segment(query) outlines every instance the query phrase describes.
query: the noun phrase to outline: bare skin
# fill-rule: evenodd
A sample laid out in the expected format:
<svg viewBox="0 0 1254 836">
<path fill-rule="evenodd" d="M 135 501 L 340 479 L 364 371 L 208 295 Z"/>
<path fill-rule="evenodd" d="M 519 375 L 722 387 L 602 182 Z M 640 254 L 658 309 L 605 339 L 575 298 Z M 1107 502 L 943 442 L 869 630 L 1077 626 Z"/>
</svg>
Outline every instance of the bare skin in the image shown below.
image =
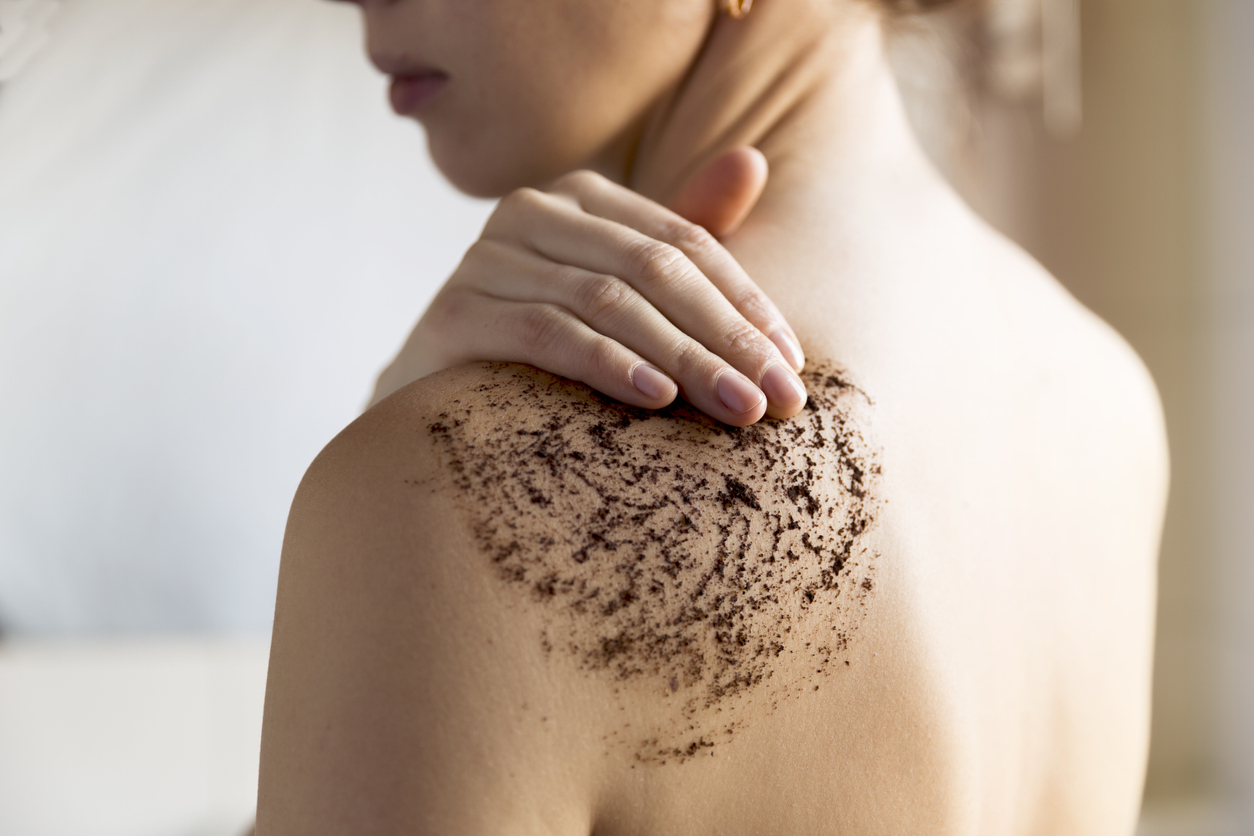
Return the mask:
<svg viewBox="0 0 1254 836">
<path fill-rule="evenodd" d="M 1147 748 L 1155 563 L 1168 474 L 1164 431 L 1154 386 L 1130 349 L 1033 262 L 974 218 L 927 165 L 909 133 L 884 61 L 879 21 L 862 3 L 759 0 L 746 22 L 718 21 L 692 69 L 634 122 L 638 146 L 588 142 L 605 153 L 527 152 L 477 175 L 504 189 L 572 167 L 594 167 L 666 205 L 691 174 L 728 147 L 750 143 L 767 156 L 772 176 L 757 206 L 725 246 L 787 316 L 813 370 L 835 367 L 853 387 L 830 403 L 816 401 L 816 409 L 760 432 L 821 420 L 824 443 L 796 441 L 781 456 L 811 456 L 815 515 L 788 489 L 791 467 L 749 457 L 696 415 L 630 416 L 612 436 L 594 426 L 618 409 L 539 372 L 475 364 L 437 373 L 398 390 L 339 435 L 311 467 L 294 503 L 285 542 L 263 737 L 258 833 L 578 834 L 813 833 L 1111 834 L 1133 832 Z M 752 638 L 791 625 L 777 656 L 721 656 L 770 675 L 742 690 L 710 690 L 715 672 L 617 652 L 598 660 L 582 651 L 665 608 L 577 608 L 538 581 L 574 588 L 623 556 L 602 539 L 584 563 L 564 543 L 604 529 L 577 514 L 640 509 L 653 497 L 660 515 L 691 507 L 692 532 L 675 541 L 694 561 L 675 570 L 679 601 L 709 576 L 738 519 L 747 533 L 726 559 L 764 573 L 774 543 L 765 520 L 795 512 L 802 525 L 789 536 L 831 537 L 864 515 L 836 592 L 805 574 L 753 581 L 778 599 L 731 618 Z M 446 171 L 471 177 L 474 150 L 443 141 L 460 123 L 434 124 L 431 145 Z M 867 500 L 860 506 L 838 441 L 861 450 Z M 568 436 L 560 471 L 534 443 Z M 715 628 L 691 633 L 707 660 L 720 656 Z M 633 468 L 643 461 L 665 474 L 656 489 Z M 579 502 L 562 500 L 564 485 L 588 485 Z M 619 478 L 637 493 L 610 493 L 608 479 Z"/>
<path fill-rule="evenodd" d="M 802 408 L 807 393 L 796 373 L 804 364 L 804 354 L 781 313 L 716 238 L 732 234 L 759 197 L 765 182 L 766 161 L 757 150 L 743 145 L 719 156 L 695 173 L 674 200 L 689 219 L 586 169 L 561 177 L 545 191 L 520 188 L 500 202 L 478 239 L 437 295 L 394 360 L 380 376 L 372 403 L 425 375 L 478 359 L 527 363 L 590 385 L 617 400 L 650 409 L 668 405 L 682 391 L 684 398 L 720 421 L 743 427 L 766 415 L 789 418 Z"/>
</svg>

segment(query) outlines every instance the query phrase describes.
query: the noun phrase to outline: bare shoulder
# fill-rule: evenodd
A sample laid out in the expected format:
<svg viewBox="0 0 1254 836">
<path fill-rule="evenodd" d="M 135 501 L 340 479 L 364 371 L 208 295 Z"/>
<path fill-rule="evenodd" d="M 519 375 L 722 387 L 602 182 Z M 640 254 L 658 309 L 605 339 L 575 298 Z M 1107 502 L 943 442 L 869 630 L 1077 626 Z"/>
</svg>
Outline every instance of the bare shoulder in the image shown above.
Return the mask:
<svg viewBox="0 0 1254 836">
<path fill-rule="evenodd" d="M 1161 513 L 1169 477 L 1169 460 L 1165 417 L 1158 389 L 1146 364 L 1129 342 L 1111 325 L 1060 289 L 1062 313 L 1058 317 L 1062 339 L 1043 342 L 1043 350 L 1052 357 L 1052 365 L 1069 390 L 1070 413 L 1076 416 L 1077 436 L 1087 440 L 1088 452 L 1117 472 L 1125 475 L 1144 488 L 1155 511 Z"/>
<path fill-rule="evenodd" d="M 573 801 L 597 795 L 587 785 L 606 764 L 684 762 L 735 738 L 746 705 L 766 706 L 810 692 L 844 665 L 876 590 L 876 555 L 869 537 L 877 516 L 878 454 L 869 433 L 870 401 L 842 371 L 828 366 L 807 372 L 812 399 L 799 419 L 739 429 L 724 427 L 683 406 L 650 413 L 607 401 L 588 389 L 528 367 L 478 364 L 427 377 L 382 402 L 339 435 L 311 466 L 294 502 L 284 546 L 263 746 L 261 822 L 275 810 L 352 819 L 360 799 L 373 797 L 401 821 L 443 810 L 444 825 L 466 831 L 468 815 L 490 830 L 528 806 L 566 810 L 575 831 L 591 813 Z M 554 764 L 581 778 L 553 782 Z M 377 795 L 404 786 L 404 794 L 381 800 Z"/>
<path fill-rule="evenodd" d="M 1058 280 L 1018 248 L 997 236 L 988 248 L 986 297 L 997 302 L 989 319 L 997 323 L 992 332 L 1008 360 L 1016 364 L 1013 373 L 1038 396 L 1031 410 L 1056 422 L 1060 439 L 1065 432 L 1068 446 L 1077 445 L 1078 458 L 1105 465 L 1115 471 L 1135 470 L 1165 491 L 1168 469 L 1165 423 L 1158 390 L 1142 358 L 1117 330 L 1071 295 Z"/>
<path fill-rule="evenodd" d="M 574 710 L 591 698 L 567 688 L 558 693 L 533 636 L 537 627 L 533 616 L 510 600 L 479 557 L 429 429 L 444 405 L 456 405 L 459 391 L 473 379 L 473 371 L 461 370 L 416 383 L 376 406 L 339 434 L 312 463 L 293 501 L 283 548 L 263 729 L 257 831 L 264 833 L 588 833 L 590 770 L 576 768 L 554 776 L 553 764 L 588 765 L 590 755 L 580 723 L 557 723 L 562 699 Z"/>
<path fill-rule="evenodd" d="M 669 699 L 671 721 L 622 740 L 642 760 L 684 759 L 733 737 L 735 723 L 704 723 L 713 709 L 807 685 L 784 674 L 791 664 L 819 674 L 841 664 L 874 591 L 874 555 L 866 535 L 875 521 L 879 464 L 869 433 L 869 400 L 842 371 L 818 365 L 806 373 L 811 399 L 796 420 L 731 429 L 682 405 L 654 413 L 613 403 L 584 388 L 535 371 L 499 366 L 484 369 L 472 397 L 441 413 L 429 428 L 444 470 L 452 476 L 462 517 L 500 584 L 544 614 L 539 642 L 546 653 L 626 692 L 645 691 Z"/>
</svg>

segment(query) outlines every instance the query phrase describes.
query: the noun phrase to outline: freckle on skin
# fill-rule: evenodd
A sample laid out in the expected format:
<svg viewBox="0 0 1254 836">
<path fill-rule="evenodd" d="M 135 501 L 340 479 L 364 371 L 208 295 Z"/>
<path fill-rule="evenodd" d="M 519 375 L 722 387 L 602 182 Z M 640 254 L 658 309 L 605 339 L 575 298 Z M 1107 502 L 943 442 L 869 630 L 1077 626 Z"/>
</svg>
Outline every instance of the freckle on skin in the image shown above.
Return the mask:
<svg viewBox="0 0 1254 836">
<path fill-rule="evenodd" d="M 826 677 L 833 654 L 845 655 L 876 589 L 871 581 L 876 555 L 866 539 L 878 511 L 878 451 L 867 439 L 869 399 L 831 364 L 816 363 L 801 374 L 811 394 L 805 410 L 793 420 L 735 428 L 719 424 L 682 403 L 653 412 L 614 403 L 584 387 L 526 367 L 492 364 L 474 395 L 487 409 L 456 405 L 428 427 L 468 529 L 501 581 L 538 607 L 546 624 L 538 640 L 545 651 L 565 654 L 590 675 L 621 682 L 652 681 L 652 694 L 685 694 L 673 703 L 686 724 L 637 754 L 644 763 L 682 762 L 732 736 L 736 723 L 709 734 L 710 717 L 759 693 L 794 692 L 797 674 L 775 679 L 776 668 L 796 653 Z"/>
</svg>

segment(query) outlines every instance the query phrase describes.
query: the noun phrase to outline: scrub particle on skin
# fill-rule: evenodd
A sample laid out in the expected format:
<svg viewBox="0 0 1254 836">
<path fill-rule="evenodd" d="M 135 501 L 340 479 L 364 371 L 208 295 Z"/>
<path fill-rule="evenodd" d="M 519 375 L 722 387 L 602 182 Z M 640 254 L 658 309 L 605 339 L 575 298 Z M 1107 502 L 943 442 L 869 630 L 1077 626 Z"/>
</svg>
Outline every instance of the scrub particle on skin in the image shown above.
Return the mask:
<svg viewBox="0 0 1254 836">
<path fill-rule="evenodd" d="M 871 401 L 833 365 L 815 364 L 801 374 L 811 397 L 796 418 L 736 428 L 721 424 L 683 403 L 651 412 L 614 402 L 585 387 L 528 367 L 494 363 L 473 393 L 428 426 L 472 536 L 501 581 L 544 610 L 546 627 L 536 639 L 548 654 L 567 654 L 583 670 L 676 702 L 675 726 L 633 743 L 642 762 L 683 762 L 730 738 L 736 727 L 734 706 L 751 699 L 780 700 L 819 689 L 814 680 L 848 666 L 848 650 L 875 590 L 875 554 L 866 536 L 875 523 L 878 451 L 866 438 Z"/>
</svg>

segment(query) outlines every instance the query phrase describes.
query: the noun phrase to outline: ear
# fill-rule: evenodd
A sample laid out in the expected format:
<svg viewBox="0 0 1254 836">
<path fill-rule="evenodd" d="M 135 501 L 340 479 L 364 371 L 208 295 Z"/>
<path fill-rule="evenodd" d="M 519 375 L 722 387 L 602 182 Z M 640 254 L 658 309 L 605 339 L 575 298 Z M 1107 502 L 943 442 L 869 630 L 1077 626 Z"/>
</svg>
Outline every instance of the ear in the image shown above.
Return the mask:
<svg viewBox="0 0 1254 836">
<path fill-rule="evenodd" d="M 734 232 L 748 215 L 762 194 L 768 177 L 767 161 L 761 152 L 751 146 L 740 146 L 724 152 L 696 172 L 683 186 L 669 208 L 686 219 L 704 227 L 717 238 L 723 238 Z"/>
</svg>

